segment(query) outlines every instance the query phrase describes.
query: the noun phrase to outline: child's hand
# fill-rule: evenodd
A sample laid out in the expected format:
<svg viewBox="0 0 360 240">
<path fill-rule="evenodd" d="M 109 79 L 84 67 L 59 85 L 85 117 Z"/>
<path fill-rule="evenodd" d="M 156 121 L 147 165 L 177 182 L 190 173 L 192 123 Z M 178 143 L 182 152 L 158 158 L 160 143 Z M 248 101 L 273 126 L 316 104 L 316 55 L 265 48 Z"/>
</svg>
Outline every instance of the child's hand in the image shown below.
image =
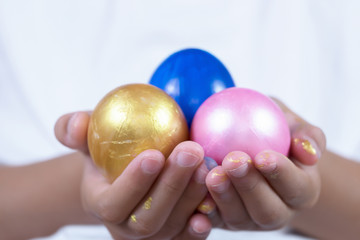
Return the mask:
<svg viewBox="0 0 360 240">
<path fill-rule="evenodd" d="M 280 228 L 288 223 L 297 210 L 311 207 L 316 203 L 320 193 L 320 178 L 317 163 L 325 149 L 326 142 L 324 134 L 320 129 L 309 124 L 285 107 L 282 103 L 278 102 L 285 114 L 291 130 L 291 146 L 289 158 L 274 151 L 264 151 L 260 153 L 253 159 L 243 152 L 232 152 L 226 156 L 221 166 L 212 169 L 205 180 L 209 190 L 217 206 L 217 210 L 209 215 L 214 225 L 228 229 L 237 230 L 241 229 L 254 230 L 258 229 L 267 230 Z"/>
<path fill-rule="evenodd" d="M 205 182 L 208 171 L 203 162 L 203 150 L 199 145 L 193 142 L 183 142 L 176 147 L 166 161 L 161 153 L 156 150 L 147 150 L 138 155 L 128 166 L 122 174 L 111 184 L 100 173 L 93 163 L 88 154 L 86 136 L 89 119 L 89 114 L 84 112 L 73 114 L 68 114 L 59 119 L 56 125 L 55 130 L 58 140 L 68 147 L 82 151 L 86 156 L 86 160 L 82 185 L 82 196 L 84 208 L 103 222 L 115 239 L 170 239 L 174 238 L 181 239 L 205 239 L 211 231 L 211 224 L 206 215 L 193 213 L 201 201 L 207 193 Z"/>
</svg>

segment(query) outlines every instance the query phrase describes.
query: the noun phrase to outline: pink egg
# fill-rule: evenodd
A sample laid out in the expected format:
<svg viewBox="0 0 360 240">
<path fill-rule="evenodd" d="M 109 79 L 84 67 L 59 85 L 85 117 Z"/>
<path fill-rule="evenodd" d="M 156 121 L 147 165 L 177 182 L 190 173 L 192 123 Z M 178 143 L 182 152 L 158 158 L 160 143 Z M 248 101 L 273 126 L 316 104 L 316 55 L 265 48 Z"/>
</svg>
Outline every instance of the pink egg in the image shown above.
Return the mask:
<svg viewBox="0 0 360 240">
<path fill-rule="evenodd" d="M 228 153 L 232 151 L 242 151 L 249 154 L 252 159 L 260 152 L 264 150 L 273 150 L 288 156 L 290 144 L 290 133 L 288 125 L 284 115 L 282 111 L 272 99 L 258 92 L 249 89 L 233 87 L 226 89 L 211 96 L 203 103 L 197 111 L 194 117 L 191 128 L 191 139 L 203 146 L 205 152 L 205 156 L 213 158 L 219 165 Z"/>
</svg>

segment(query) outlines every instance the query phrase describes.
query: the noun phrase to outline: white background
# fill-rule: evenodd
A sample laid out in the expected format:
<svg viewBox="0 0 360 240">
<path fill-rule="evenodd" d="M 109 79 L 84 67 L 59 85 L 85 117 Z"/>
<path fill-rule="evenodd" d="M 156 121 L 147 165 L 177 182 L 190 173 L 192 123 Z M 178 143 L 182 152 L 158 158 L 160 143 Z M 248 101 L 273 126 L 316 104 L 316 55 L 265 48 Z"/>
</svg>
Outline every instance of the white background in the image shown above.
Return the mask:
<svg viewBox="0 0 360 240">
<path fill-rule="evenodd" d="M 360 65 L 360 1 L 320 0 L 278 0 L 218 1 L 214 0 L 172 1 L 161 0 L 147 1 L 77 1 L 10 1 L 0 0 L 0 162 L 14 165 L 41 161 L 69 151 L 56 142 L 53 132 L 54 123 L 59 116 L 67 112 L 93 109 L 97 102 L 108 92 L 119 85 L 136 82 L 147 82 L 158 65 L 173 52 L 189 47 L 197 47 L 211 52 L 225 64 L 239 87 L 248 87 L 280 99 L 310 122 L 321 127 L 325 131 L 330 149 L 357 160 L 360 152 L 359 129 L 357 125 L 360 121 L 359 97 Z M 261 239 L 272 235 L 243 233 L 227 234 L 226 239 L 245 238 Z M 74 238 L 66 233 L 77 231 L 69 227 L 58 238 L 79 239 L 81 234 Z M 218 231 L 209 239 L 225 239 Z M 274 234 L 276 239 L 280 236 L 290 239 L 297 236 Z"/>
</svg>

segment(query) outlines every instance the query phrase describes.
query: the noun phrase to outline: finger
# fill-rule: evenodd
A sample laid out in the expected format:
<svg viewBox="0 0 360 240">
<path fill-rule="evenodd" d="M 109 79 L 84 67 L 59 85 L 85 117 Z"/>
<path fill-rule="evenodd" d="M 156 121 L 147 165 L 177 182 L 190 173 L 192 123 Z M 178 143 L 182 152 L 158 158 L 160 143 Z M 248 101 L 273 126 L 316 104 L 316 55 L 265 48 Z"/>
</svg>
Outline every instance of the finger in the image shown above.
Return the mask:
<svg viewBox="0 0 360 240">
<path fill-rule="evenodd" d="M 310 165 L 314 165 L 321 157 L 326 148 L 326 139 L 324 134 L 322 130 L 309 124 L 302 124 L 293 130 L 291 146 L 290 153 L 293 156 L 303 164 Z"/>
<path fill-rule="evenodd" d="M 216 206 L 216 204 L 209 193 L 207 195 L 199 205 L 198 204 L 197 210 L 201 213 L 205 214 L 209 214 L 215 210 Z M 205 156 L 204 159 L 205 164 L 206 166 L 209 171 L 218 166 L 217 162 L 213 159 Z"/>
<path fill-rule="evenodd" d="M 90 118 L 90 112 L 76 112 L 74 113 L 70 113 L 63 116 L 58 119 L 55 125 L 54 129 L 56 138 L 64 145 L 70 148 L 74 149 L 79 150 L 86 153 L 88 152 L 87 143 L 87 133 L 88 125 Z"/>
<path fill-rule="evenodd" d="M 187 187 L 184 193 L 178 201 L 177 205 L 174 208 L 162 229 L 159 233 L 159 240 L 163 236 L 168 235 L 168 232 L 173 232 L 173 236 L 178 233 L 182 230 L 182 226 L 184 226 L 199 204 L 206 195 L 208 191 L 205 184 L 205 180 L 207 175 L 209 171 L 204 163 L 199 166 L 194 174 Z"/>
<path fill-rule="evenodd" d="M 158 150 L 146 150 L 138 155 L 128 166 L 120 176 L 111 184 L 107 180 L 94 165 L 90 159 L 87 163 L 84 173 L 83 182 L 83 194 L 84 204 L 89 211 L 93 213 L 99 218 L 106 222 L 117 224 L 122 222 L 128 217 L 131 212 L 144 197 L 157 177 L 164 165 L 164 157 Z"/>
<path fill-rule="evenodd" d="M 188 141 L 179 144 L 173 151 L 166 162 L 165 168 L 143 201 L 132 214 L 125 227 L 139 236 L 147 236 L 152 235 L 158 232 L 168 218 L 179 200 L 183 194 L 193 174 L 197 168 L 203 161 L 203 148 L 197 143 Z"/>
<path fill-rule="evenodd" d="M 215 210 L 208 214 L 207 215 L 207 216 L 210 221 L 213 228 L 215 228 L 228 229 L 220 215 L 219 211 L 216 207 Z"/>
<path fill-rule="evenodd" d="M 152 237 L 155 239 L 161 239 L 166 237 L 178 235 L 186 224 L 191 215 L 193 215 L 200 201 L 202 201 L 208 192 L 205 184 L 205 180 L 207 175 L 209 171 L 204 163 L 199 166 L 194 174 L 182 196 L 181 196 L 166 222 L 162 227 L 159 233 Z"/>
<path fill-rule="evenodd" d="M 291 211 L 278 195 L 269 185 L 266 180 L 254 167 L 248 155 L 242 152 L 232 152 L 225 157 L 222 164 L 224 169 L 230 178 L 232 183 L 238 194 L 241 198 L 246 209 L 252 220 L 262 229 L 275 229 L 283 226 L 290 216 Z"/>
<path fill-rule="evenodd" d="M 211 224 L 210 220 L 205 215 L 201 214 L 194 214 L 190 219 L 188 223 L 188 224 L 178 236 L 173 239 L 178 240 L 197 240 L 206 239 L 210 233 L 212 225 Z"/>
<path fill-rule="evenodd" d="M 305 171 L 294 164 L 290 159 L 279 153 L 272 151 L 263 151 L 256 156 L 254 160 L 254 165 L 265 177 L 271 186 L 287 205 L 293 208 L 300 208 L 312 206 L 318 200 L 320 185 L 320 181 L 316 172 L 316 166 L 310 167 L 306 167 L 306 171 Z"/>
<path fill-rule="evenodd" d="M 210 194 L 208 194 L 202 201 L 197 208 L 197 210 L 201 213 L 205 214 L 209 214 L 216 210 L 216 204 L 214 200 L 212 198 Z"/>
<path fill-rule="evenodd" d="M 290 118 L 291 122 L 296 123 L 294 122 L 299 122 L 306 121 L 304 120 L 296 114 L 286 105 L 280 100 L 274 97 L 271 97 L 271 98 L 281 109 L 285 114 L 289 114 L 288 113 L 294 117 L 292 117 Z"/>
<path fill-rule="evenodd" d="M 287 107 L 283 102 L 276 98 L 272 97 L 272 100 L 280 107 L 284 114 L 289 126 L 291 132 L 292 132 L 300 125 L 308 123 L 302 118 Z"/>
<path fill-rule="evenodd" d="M 226 228 L 235 230 L 236 229 L 247 229 L 255 227 L 242 201 L 237 192 L 234 188 L 229 178 L 221 165 L 211 170 L 206 179 L 206 183 L 210 193 L 225 224 Z"/>
<path fill-rule="evenodd" d="M 284 113 L 290 128 L 291 134 L 291 140 L 292 138 L 290 153 L 296 156 L 300 162 L 307 165 L 312 165 L 316 163 L 320 159 L 321 155 L 325 150 L 326 146 L 326 139 L 324 134 L 321 129 L 310 124 L 288 108 L 284 103 L 277 99 L 273 98 L 273 99 L 280 107 Z"/>
</svg>

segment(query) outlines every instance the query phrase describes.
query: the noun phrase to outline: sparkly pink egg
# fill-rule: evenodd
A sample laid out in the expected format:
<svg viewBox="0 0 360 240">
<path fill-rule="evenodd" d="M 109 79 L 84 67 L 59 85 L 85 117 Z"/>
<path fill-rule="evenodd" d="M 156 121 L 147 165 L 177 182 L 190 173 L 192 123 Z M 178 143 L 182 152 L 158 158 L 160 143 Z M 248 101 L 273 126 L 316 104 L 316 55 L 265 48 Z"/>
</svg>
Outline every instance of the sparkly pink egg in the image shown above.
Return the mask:
<svg viewBox="0 0 360 240">
<path fill-rule="evenodd" d="M 272 99 L 258 92 L 249 89 L 233 87 L 226 89 L 211 96 L 203 103 L 197 111 L 194 117 L 191 128 L 191 139 L 203 146 L 205 152 L 205 156 L 213 158 L 219 165 L 228 153 L 232 151 L 242 151 L 250 155 L 253 159 L 258 152 L 265 150 L 273 150 L 288 156 L 290 144 L 290 133 L 288 125 L 284 115 L 282 111 Z"/>
</svg>

